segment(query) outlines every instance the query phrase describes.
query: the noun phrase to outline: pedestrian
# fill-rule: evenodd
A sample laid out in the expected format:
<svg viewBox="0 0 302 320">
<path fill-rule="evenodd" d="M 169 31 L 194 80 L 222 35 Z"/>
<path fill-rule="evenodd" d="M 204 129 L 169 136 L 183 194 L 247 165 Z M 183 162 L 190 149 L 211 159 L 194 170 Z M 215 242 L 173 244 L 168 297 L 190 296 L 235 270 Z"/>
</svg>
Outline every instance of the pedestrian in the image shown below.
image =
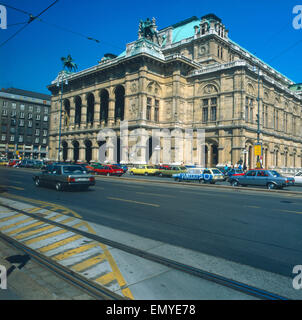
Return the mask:
<svg viewBox="0 0 302 320">
<path fill-rule="evenodd" d="M 247 167 L 245 162 L 244 164 L 243 169 L 243 171 L 247 171 Z"/>
<path fill-rule="evenodd" d="M 240 162 L 238 168 L 240 170 L 242 170 L 242 166 Z"/>
</svg>

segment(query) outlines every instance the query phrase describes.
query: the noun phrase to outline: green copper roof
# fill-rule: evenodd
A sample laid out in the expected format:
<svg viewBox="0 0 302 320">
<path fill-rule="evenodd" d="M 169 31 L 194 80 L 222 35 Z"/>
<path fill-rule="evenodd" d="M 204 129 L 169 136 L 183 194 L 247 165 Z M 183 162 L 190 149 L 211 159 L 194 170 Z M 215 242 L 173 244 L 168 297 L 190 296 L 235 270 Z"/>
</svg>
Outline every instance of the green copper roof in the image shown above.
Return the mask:
<svg viewBox="0 0 302 320">
<path fill-rule="evenodd" d="M 302 93 L 302 83 L 298 83 L 298 84 L 293 85 L 289 87 L 289 89 L 295 92 L 299 92 L 301 91 Z"/>
<path fill-rule="evenodd" d="M 187 20 L 186 20 L 182 23 L 177 24 L 173 26 L 173 36 L 172 43 L 175 43 L 180 41 L 194 36 L 195 30 L 194 31 L 194 26 L 199 25 L 200 20 L 196 17 L 193 17 Z"/>
</svg>

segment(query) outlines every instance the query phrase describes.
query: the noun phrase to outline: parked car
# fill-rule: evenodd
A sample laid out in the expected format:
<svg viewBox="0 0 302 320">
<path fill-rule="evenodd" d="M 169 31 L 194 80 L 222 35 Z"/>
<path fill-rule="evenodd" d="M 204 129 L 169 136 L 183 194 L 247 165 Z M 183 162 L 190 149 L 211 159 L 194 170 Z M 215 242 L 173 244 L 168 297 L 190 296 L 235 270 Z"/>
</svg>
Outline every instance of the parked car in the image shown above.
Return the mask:
<svg viewBox="0 0 302 320">
<path fill-rule="evenodd" d="M 43 166 L 43 161 L 41 160 L 34 160 L 33 163 L 33 168 L 36 169 L 41 169 Z"/>
<path fill-rule="evenodd" d="M 235 169 L 228 170 L 225 175 L 227 180 L 229 180 L 231 177 L 236 176 L 242 176 L 246 173 L 241 169 L 233 168 Z"/>
<path fill-rule="evenodd" d="M 0 166 L 7 166 L 9 162 L 8 159 L 4 158 L 2 159 L 0 159 Z"/>
<path fill-rule="evenodd" d="M 26 159 L 27 160 L 22 160 L 18 163 L 17 167 L 24 168 L 33 168 L 34 166 L 34 160 L 30 160 Z"/>
<path fill-rule="evenodd" d="M 182 166 L 183 167 L 177 166 L 171 166 L 170 168 L 164 169 L 159 171 L 158 174 L 161 177 L 171 177 L 175 174 L 188 172 L 187 171 L 188 169 L 186 167 Z"/>
<path fill-rule="evenodd" d="M 124 172 L 125 174 L 128 170 L 128 167 L 126 165 L 122 164 L 114 164 L 114 166 L 121 168 Z"/>
<path fill-rule="evenodd" d="M 87 168 L 93 170 L 95 174 L 99 175 L 114 176 L 122 176 L 124 173 L 123 169 L 119 167 L 112 165 L 102 165 L 97 163 L 93 163 L 93 164 L 87 166 Z"/>
<path fill-rule="evenodd" d="M 300 185 L 302 185 L 302 171 L 300 171 L 294 176 L 295 184 Z"/>
<path fill-rule="evenodd" d="M 244 176 L 231 177 L 229 182 L 233 186 L 246 186 L 250 185 L 255 186 L 265 186 L 269 189 L 282 189 L 288 186 L 292 183 L 287 177 L 283 177 L 281 174 L 274 170 L 267 170 L 259 169 L 257 170 L 249 170 Z"/>
<path fill-rule="evenodd" d="M 159 170 L 153 166 L 149 165 L 137 165 L 137 166 L 131 169 L 130 172 L 131 175 L 144 175 L 146 176 L 151 175 L 155 175 L 157 174 Z"/>
<path fill-rule="evenodd" d="M 225 181 L 225 177 L 221 171 L 219 169 L 215 168 L 207 168 L 203 170 L 203 183 L 217 184 L 216 183 L 216 182 L 220 182 Z"/>
<path fill-rule="evenodd" d="M 86 190 L 91 186 L 95 185 L 95 178 L 87 173 L 87 172 L 82 166 L 76 165 L 50 165 L 48 169 L 49 170 L 45 170 L 38 174 L 34 175 L 33 179 L 37 187 L 43 186 L 47 186 L 54 187 L 57 191 L 61 191 L 68 188 L 80 188 Z"/>
<path fill-rule="evenodd" d="M 199 181 L 199 182 L 203 181 L 203 170 L 205 169 L 199 168 L 191 168 L 186 171 L 187 172 L 182 172 L 175 174 L 172 175 L 175 181 Z"/>
<path fill-rule="evenodd" d="M 17 166 L 20 161 L 21 163 L 21 160 L 17 159 L 12 159 L 8 162 L 7 166 L 12 167 L 13 167 Z"/>
</svg>

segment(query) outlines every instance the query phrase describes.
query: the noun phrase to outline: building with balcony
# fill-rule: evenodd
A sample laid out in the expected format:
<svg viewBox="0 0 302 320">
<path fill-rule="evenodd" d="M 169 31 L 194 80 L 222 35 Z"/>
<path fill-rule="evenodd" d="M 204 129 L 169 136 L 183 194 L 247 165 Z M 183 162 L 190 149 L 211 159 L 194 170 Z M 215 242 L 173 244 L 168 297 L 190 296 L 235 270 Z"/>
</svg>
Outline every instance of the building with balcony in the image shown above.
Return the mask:
<svg viewBox="0 0 302 320">
<path fill-rule="evenodd" d="M 0 89 L 0 125 L 1 129 L 0 136 L 0 155 L 9 159 L 18 157 L 41 159 L 48 157 L 48 139 L 49 127 L 50 105 L 50 97 L 49 95 L 32 92 L 14 88 Z"/>
<path fill-rule="evenodd" d="M 128 120 L 129 132 L 138 129 L 145 129 L 148 134 L 140 137 L 142 149 L 140 152 L 141 162 L 151 162 L 150 157 L 152 152 L 158 152 L 159 162 L 164 163 L 164 154 L 163 141 L 159 138 L 157 145 L 149 148 L 152 129 L 177 129 L 183 132 L 187 129 L 205 129 L 205 165 L 210 167 L 219 164 L 245 162 L 248 167 L 254 167 L 256 163 L 253 147 L 257 141 L 258 119 L 260 120 L 260 141 L 263 147 L 262 163 L 264 167 L 302 167 L 301 96 L 301 87 L 230 39 L 228 31 L 220 18 L 211 13 L 200 18 L 194 17 L 157 31 L 156 20 L 140 22 L 138 39 L 126 45 L 125 51 L 118 56 L 105 55 L 97 65 L 85 70 L 68 75 L 68 84 L 63 87 L 63 111 L 60 113 L 60 104 L 61 92 L 55 79 L 48 87 L 51 92 L 51 119 L 49 153 L 51 159 L 58 158 L 59 142 L 59 120 L 61 115 L 62 127 L 61 140 L 64 160 L 98 161 L 98 149 L 103 142 L 98 139 L 99 130 L 112 129 L 120 137 L 120 123 L 124 120 Z M 109 137 L 108 146 L 109 162 L 119 161 L 122 150 L 114 154 Z M 191 164 L 184 150 L 181 162 Z M 198 153 L 198 143 L 195 138 L 193 145 L 193 152 Z M 197 156 L 194 164 L 202 164 Z M 175 146 L 172 141 L 172 154 Z"/>
</svg>

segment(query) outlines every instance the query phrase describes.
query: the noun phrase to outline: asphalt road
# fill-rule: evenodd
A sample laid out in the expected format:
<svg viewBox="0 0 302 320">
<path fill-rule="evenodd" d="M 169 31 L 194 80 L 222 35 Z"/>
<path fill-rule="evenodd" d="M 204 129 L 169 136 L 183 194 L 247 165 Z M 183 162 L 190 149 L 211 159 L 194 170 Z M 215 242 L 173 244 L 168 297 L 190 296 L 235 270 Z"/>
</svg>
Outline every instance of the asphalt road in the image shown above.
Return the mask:
<svg viewBox="0 0 302 320">
<path fill-rule="evenodd" d="M 159 178 L 141 178 L 141 182 L 102 178 L 98 178 L 96 186 L 89 191 L 58 192 L 52 189 L 35 187 L 32 180 L 33 172 L 12 168 L 0 168 L 0 185 L 10 193 L 63 205 L 79 213 L 85 220 L 167 243 L 201 252 L 265 270 L 287 276 L 292 276 L 293 266 L 302 264 L 302 239 L 301 235 L 302 223 L 302 197 L 277 193 L 270 194 L 243 190 L 229 190 L 204 187 L 200 188 L 170 184 L 156 184 L 148 182 Z"/>
</svg>

